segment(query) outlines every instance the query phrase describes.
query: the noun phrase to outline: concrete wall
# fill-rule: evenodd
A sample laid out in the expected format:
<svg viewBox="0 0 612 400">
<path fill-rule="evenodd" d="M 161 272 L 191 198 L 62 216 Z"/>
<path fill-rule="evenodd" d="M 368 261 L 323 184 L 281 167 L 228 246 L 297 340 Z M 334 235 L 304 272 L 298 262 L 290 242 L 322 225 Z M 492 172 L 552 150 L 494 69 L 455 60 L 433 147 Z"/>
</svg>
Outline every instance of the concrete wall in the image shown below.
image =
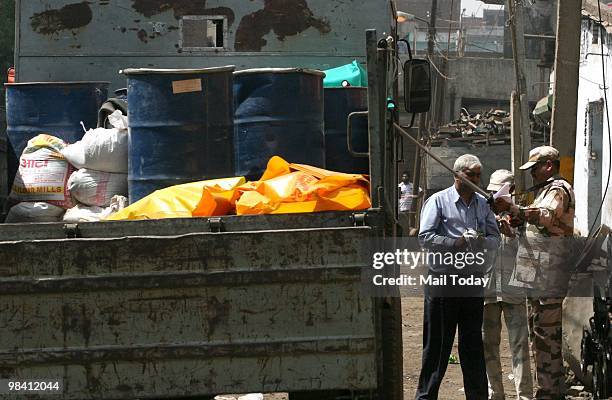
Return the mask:
<svg viewBox="0 0 612 400">
<path fill-rule="evenodd" d="M 433 152 L 449 165 L 452 167 L 456 159 L 460 156 L 467 153 L 478 156 L 483 166 L 481 180 L 481 187 L 487 187 L 491 173 L 498 169 L 510 169 L 511 165 L 511 158 L 510 145 L 470 146 L 469 145 L 456 147 L 438 147 L 432 148 Z M 453 182 L 452 174 L 442 167 L 432 159 L 428 159 L 426 169 L 428 194 L 430 194 L 450 186 Z"/>
<path fill-rule="evenodd" d="M 578 100 L 578 104 L 576 116 L 577 120 L 574 178 L 574 187 L 576 195 L 576 215 L 575 226 L 582 234 L 586 234 L 593 222 L 606 224 L 612 227 L 612 184 L 609 189 L 601 211 L 599 222 L 594 218 L 603 196 L 610 171 L 610 154 L 609 150 L 610 142 L 607 115 L 604 103 L 602 113 L 588 115 L 587 111 L 590 103 L 604 100 L 600 44 L 592 44 L 592 25 L 587 20 L 583 20 L 582 26 Z M 612 76 L 612 67 L 609 46 L 604 44 L 606 85 L 609 89 Z M 612 98 L 612 92 L 607 89 L 608 107 Z M 599 190 L 593 187 L 594 183 L 601 185 Z M 609 34 L 606 43 L 611 39 Z M 593 55 L 587 53 L 598 53 Z"/>
<path fill-rule="evenodd" d="M 514 67 L 512 59 L 495 58 L 471 58 L 466 57 L 455 60 L 449 62 L 449 78 L 444 103 L 444 110 L 442 114 L 442 122 L 457 118 L 462 104 L 462 99 L 470 99 L 497 100 L 509 103 L 511 91 L 515 88 Z M 547 84 L 538 84 L 549 74 L 548 70 L 543 70 L 537 67 L 538 60 L 528 60 L 526 66 L 528 93 L 529 102 L 534 102 L 546 95 L 548 88 Z"/>
</svg>

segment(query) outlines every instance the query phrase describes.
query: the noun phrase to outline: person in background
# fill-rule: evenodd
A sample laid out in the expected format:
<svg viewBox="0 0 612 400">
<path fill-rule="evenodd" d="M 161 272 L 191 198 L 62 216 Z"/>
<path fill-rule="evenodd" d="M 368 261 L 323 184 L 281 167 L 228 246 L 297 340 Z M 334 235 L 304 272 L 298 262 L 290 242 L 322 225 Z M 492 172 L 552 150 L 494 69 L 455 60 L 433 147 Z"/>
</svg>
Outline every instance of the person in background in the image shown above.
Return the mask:
<svg viewBox="0 0 612 400">
<path fill-rule="evenodd" d="M 422 196 L 423 191 L 420 187 L 417 194 L 413 196 L 413 184 L 410 180 L 410 176 L 408 171 L 404 171 L 401 176 L 401 180 L 398 186 L 399 190 L 399 209 L 400 213 L 406 213 L 411 211 L 412 202 Z"/>
<path fill-rule="evenodd" d="M 437 399 L 440 385 L 447 367 L 455 335 L 458 330 L 458 347 L 466 398 L 470 400 L 482 400 L 487 398 L 487 381 L 482 338 L 483 304 L 484 287 L 447 287 L 425 286 L 424 307 L 422 364 L 415 400 Z M 429 276 L 446 278 L 450 275 L 484 276 L 484 264 L 458 265 L 459 256 L 497 250 L 500 242 L 500 234 L 495 217 L 484 197 L 461 179 L 455 177 L 454 185 L 433 195 L 423 205 L 420 224 L 419 239 L 421 246 L 429 252 L 454 255 L 454 262 L 449 264 L 440 260 L 428 264 Z M 454 162 L 454 170 L 477 186 L 480 181 L 482 164 L 476 156 L 465 153 Z"/>
<path fill-rule="evenodd" d="M 404 171 L 401 176 L 401 180 L 398 186 L 399 201 L 398 204 L 399 213 L 398 218 L 403 231 L 407 233 L 411 231 L 409 230 L 415 226 L 410 227 L 409 218 L 410 213 L 415 211 L 411 210 L 414 202 L 418 201 L 418 198 L 422 197 L 424 192 L 420 187 L 417 194 L 413 194 L 413 184 L 410 180 L 410 175 L 408 171 Z M 415 210 L 417 205 L 414 203 Z"/>
<path fill-rule="evenodd" d="M 507 213 L 502 213 L 496 216 L 502 236 L 501 246 L 496 255 L 489 284 L 485 293 L 485 300 L 483 322 L 483 333 L 484 351 L 489 388 L 489 400 L 505 400 L 505 395 L 503 385 L 503 378 L 500 357 L 500 348 L 502 324 L 502 313 L 507 328 L 510 349 L 512 356 L 512 368 L 517 396 L 519 400 L 531 400 L 533 395 L 533 387 L 530 363 L 526 301 L 525 293 L 518 289 L 514 289 L 508 285 L 516 264 L 516 258 L 518 243 L 514 230 L 510 225 Z M 514 178 L 513 173 L 505 169 L 495 170 L 491 176 L 487 190 L 493 193 L 497 192 L 506 184 L 510 185 L 510 193 L 514 192 Z"/>
</svg>

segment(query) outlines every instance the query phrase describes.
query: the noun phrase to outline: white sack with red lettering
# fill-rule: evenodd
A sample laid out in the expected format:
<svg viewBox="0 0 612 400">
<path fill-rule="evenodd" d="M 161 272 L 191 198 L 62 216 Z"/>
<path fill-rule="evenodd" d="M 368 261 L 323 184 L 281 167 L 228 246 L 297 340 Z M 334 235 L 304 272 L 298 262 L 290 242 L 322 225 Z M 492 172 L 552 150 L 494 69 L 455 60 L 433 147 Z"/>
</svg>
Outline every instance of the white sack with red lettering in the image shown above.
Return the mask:
<svg viewBox="0 0 612 400">
<path fill-rule="evenodd" d="M 9 199 L 18 202 L 46 202 L 64 208 L 71 208 L 73 204 L 67 186 L 67 181 L 74 168 L 69 164 L 60 152 L 67 144 L 60 139 L 50 135 L 40 134 L 29 141 L 20 158 L 19 168 L 14 180 Z"/>
</svg>

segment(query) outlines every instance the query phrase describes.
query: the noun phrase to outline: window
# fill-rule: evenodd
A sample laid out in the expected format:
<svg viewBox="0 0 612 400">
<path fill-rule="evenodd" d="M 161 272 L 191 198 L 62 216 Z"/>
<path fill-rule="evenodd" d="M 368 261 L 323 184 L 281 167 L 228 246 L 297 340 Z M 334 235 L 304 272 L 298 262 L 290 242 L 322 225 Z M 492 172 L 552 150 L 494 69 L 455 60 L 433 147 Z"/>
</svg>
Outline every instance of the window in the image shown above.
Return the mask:
<svg viewBox="0 0 612 400">
<path fill-rule="evenodd" d="M 222 49 L 227 47 L 227 17 L 221 16 L 199 16 L 183 16 L 180 22 L 180 41 L 179 45 L 182 50 L 215 50 Z"/>
</svg>

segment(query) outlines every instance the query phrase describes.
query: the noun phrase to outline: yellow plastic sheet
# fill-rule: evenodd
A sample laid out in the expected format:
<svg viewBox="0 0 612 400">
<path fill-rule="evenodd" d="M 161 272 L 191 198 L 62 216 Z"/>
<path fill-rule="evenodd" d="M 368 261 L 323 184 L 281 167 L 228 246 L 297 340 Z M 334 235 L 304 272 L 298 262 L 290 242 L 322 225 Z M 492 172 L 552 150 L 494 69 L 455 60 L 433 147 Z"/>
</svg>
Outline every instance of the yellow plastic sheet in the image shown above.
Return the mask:
<svg viewBox="0 0 612 400">
<path fill-rule="evenodd" d="M 366 176 L 334 172 L 306 165 L 289 163 L 276 155 L 270 159 L 266 170 L 259 181 L 245 182 L 244 177 L 238 177 L 197 182 L 174 186 L 157 191 L 108 218 L 108 220 L 127 220 L 214 216 L 235 214 L 239 215 L 297 213 L 338 210 L 360 210 L 369 208 L 371 204 L 369 196 L 369 182 Z"/>
<path fill-rule="evenodd" d="M 360 210 L 369 208 L 371 204 L 369 196 L 369 182 L 363 175 L 345 174 L 326 170 L 306 165 L 288 163 L 280 157 L 276 156 L 271 158 L 260 181 L 248 182 L 232 190 L 221 192 L 205 188 L 202 200 L 193 212 L 193 216 L 207 216 L 207 210 L 211 208 L 210 198 L 206 192 L 213 194 L 220 195 L 227 199 L 235 199 L 236 215 L 296 213 L 337 210 Z"/>
<path fill-rule="evenodd" d="M 219 198 L 213 194 L 219 192 L 223 193 L 245 183 L 245 179 L 241 177 L 228 178 L 196 182 L 178 185 L 158 190 L 106 219 L 109 220 L 130 220 L 175 218 L 192 217 L 192 212 L 203 198 L 203 192 L 208 193 L 212 199 L 207 202 L 208 207 L 206 211 L 211 215 L 225 215 L 230 212 L 232 199 Z"/>
</svg>

